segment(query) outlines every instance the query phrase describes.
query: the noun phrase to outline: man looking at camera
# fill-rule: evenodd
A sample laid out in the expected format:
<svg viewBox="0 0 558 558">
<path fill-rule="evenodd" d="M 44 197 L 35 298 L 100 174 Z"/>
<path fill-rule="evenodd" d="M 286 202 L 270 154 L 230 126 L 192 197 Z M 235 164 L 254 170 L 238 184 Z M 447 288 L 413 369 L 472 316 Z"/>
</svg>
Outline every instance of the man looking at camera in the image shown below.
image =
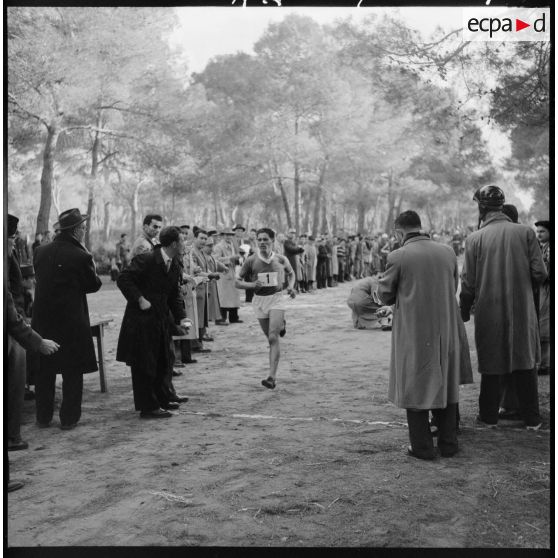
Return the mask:
<svg viewBox="0 0 558 558">
<path fill-rule="evenodd" d="M 179 279 L 182 273 L 182 269 L 177 257 L 182 252 L 184 239 L 178 227 L 164 227 L 159 236 L 160 244 L 151 251 L 134 257 L 128 268 L 123 270 L 117 280 L 117 285 L 128 301 L 123 319 L 118 343 L 116 359 L 130 366 L 131 370 L 135 407 L 139 410 L 141 418 L 165 418 L 171 416 L 170 410 L 179 408 L 179 403 L 174 401 L 165 377 L 172 365 L 170 352 L 171 348 L 171 336 L 169 318 L 169 309 L 175 322 L 186 329 L 190 322 L 185 319 L 185 311 L 183 302 L 179 292 Z"/>
</svg>

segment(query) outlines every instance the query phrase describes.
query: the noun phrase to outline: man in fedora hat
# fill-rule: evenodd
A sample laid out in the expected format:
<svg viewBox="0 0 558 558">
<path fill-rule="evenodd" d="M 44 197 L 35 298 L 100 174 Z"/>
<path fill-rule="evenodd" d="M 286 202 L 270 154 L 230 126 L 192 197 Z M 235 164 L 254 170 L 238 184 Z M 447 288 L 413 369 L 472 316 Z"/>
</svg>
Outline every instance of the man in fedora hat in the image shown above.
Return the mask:
<svg viewBox="0 0 558 558">
<path fill-rule="evenodd" d="M 60 409 L 60 423 L 63 430 L 73 429 L 80 420 L 83 383 L 83 374 L 98 370 L 91 331 L 86 293 L 98 292 L 102 283 L 97 274 L 93 258 L 83 244 L 87 225 L 87 215 L 83 215 L 76 207 L 61 213 L 58 219 L 59 233 L 51 243 L 39 247 L 34 254 L 34 265 L 36 277 L 35 299 L 33 308 L 32 327 L 42 336 L 56 341 L 61 347 L 54 355 L 41 355 L 39 370 L 35 381 L 36 411 L 37 424 L 41 427 L 49 426 L 53 417 L 56 374 L 62 373 L 62 403 Z"/>
<path fill-rule="evenodd" d="M 240 255 L 233 242 L 235 233 L 230 228 L 226 228 L 221 231 L 221 241 L 214 247 L 213 255 L 216 260 L 227 267 L 226 273 L 222 273 L 217 283 L 217 287 L 219 296 L 221 318 L 215 321 L 216 325 L 227 325 L 227 316 L 230 323 L 242 323 L 239 317 L 238 312 L 240 305 L 240 291 L 236 288 L 235 283 L 236 276 L 235 269 L 240 260 Z"/>
</svg>

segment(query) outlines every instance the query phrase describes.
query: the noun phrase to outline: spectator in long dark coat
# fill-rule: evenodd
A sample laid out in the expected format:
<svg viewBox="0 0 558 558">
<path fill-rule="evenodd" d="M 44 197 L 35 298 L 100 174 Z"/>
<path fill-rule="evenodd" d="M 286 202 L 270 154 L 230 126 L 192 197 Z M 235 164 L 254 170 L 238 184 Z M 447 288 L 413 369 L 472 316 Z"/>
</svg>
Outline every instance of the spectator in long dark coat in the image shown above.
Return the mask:
<svg viewBox="0 0 558 558">
<path fill-rule="evenodd" d="M 186 316 L 183 301 L 179 292 L 179 279 L 182 273 L 182 269 L 177 257 L 183 251 L 183 237 L 178 227 L 165 227 L 159 235 L 160 244 L 150 252 L 140 254 L 132 259 L 130 266 L 122 271 L 117 280 L 117 285 L 128 301 L 125 311 L 118 342 L 116 359 L 127 364 L 131 369 L 135 408 L 140 411 L 140 418 L 163 418 L 172 416 L 169 410 L 178 409 L 179 403 L 173 400 L 165 380 L 172 365 L 171 350 L 171 335 L 169 319 L 169 310 L 171 311 L 176 324 L 183 324 Z"/>
<path fill-rule="evenodd" d="M 51 242 L 37 248 L 34 257 L 36 280 L 35 300 L 33 308 L 32 326 L 41 336 L 57 341 L 61 350 L 50 356 L 41 355 L 39 370 L 35 383 L 37 423 L 42 427 L 48 426 L 53 417 L 56 374 L 61 373 L 63 378 L 60 414 L 61 429 L 70 429 L 75 427 L 81 416 L 81 407 L 83 383 L 83 374 L 98 370 L 91 331 L 86 294 L 98 291 L 102 283 L 96 272 L 92 256 L 82 244 L 86 229 L 87 216 L 81 214 L 78 209 L 70 209 L 59 215 L 60 234 Z"/>
<path fill-rule="evenodd" d="M 25 357 L 25 351 L 38 351 L 42 354 L 47 355 L 55 352 L 60 348 L 57 343 L 48 339 L 44 339 L 28 325 L 25 319 L 17 310 L 10 292 L 4 283 L 4 296 L 6 312 L 5 317 L 5 324 L 7 328 L 7 361 L 8 375 L 19 375 L 24 377 Z M 20 439 L 19 432 L 23 394 L 21 390 L 19 399 L 13 401 L 8 394 L 8 451 L 26 449 L 29 445 Z M 21 481 L 10 481 L 9 464 L 8 465 L 8 492 L 19 489 L 24 485 Z M 14 427 L 16 431 L 16 441 L 12 436 Z"/>
<path fill-rule="evenodd" d="M 287 238 L 283 241 L 283 252 L 289 261 L 290 264 L 295 273 L 295 277 L 300 277 L 299 264 L 297 255 L 304 253 L 304 248 L 297 245 L 295 241 L 296 233 L 296 229 L 289 229 Z M 299 289 L 298 280 L 295 285 L 295 289 L 298 291 Z"/>
</svg>

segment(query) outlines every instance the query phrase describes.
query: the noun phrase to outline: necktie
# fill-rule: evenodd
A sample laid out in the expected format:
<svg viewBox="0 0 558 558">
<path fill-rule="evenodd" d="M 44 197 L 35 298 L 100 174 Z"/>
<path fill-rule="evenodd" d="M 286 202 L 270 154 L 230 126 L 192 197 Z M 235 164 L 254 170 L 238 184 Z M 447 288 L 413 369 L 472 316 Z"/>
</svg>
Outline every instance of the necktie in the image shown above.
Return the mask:
<svg viewBox="0 0 558 558">
<path fill-rule="evenodd" d="M 170 270 L 170 266 L 171 267 L 172 260 L 168 260 L 166 263 L 166 268 L 167 274 Z"/>
</svg>

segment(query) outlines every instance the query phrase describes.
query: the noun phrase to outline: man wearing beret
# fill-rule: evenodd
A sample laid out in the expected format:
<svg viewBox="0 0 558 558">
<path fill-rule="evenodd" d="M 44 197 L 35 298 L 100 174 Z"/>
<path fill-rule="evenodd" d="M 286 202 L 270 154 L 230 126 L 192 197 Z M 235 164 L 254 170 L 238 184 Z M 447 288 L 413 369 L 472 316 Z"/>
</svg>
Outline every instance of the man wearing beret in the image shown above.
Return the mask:
<svg viewBox="0 0 558 558">
<path fill-rule="evenodd" d="M 538 372 L 539 375 L 548 375 L 550 371 L 550 256 L 550 245 L 551 225 L 550 221 L 544 220 L 535 222 L 537 238 L 542 251 L 543 259 L 548 276 L 539 291 L 539 325 L 541 344 L 541 363 Z"/>
<path fill-rule="evenodd" d="M 49 427 L 53 416 L 56 375 L 62 373 L 62 401 L 59 413 L 61 428 L 67 430 L 74 428 L 80 420 L 83 383 L 83 374 L 98 370 L 91 331 L 86 294 L 97 292 L 102 284 L 97 274 L 92 256 L 82 243 L 85 235 L 88 217 L 75 208 L 62 212 L 58 218 L 60 232 L 53 241 L 38 248 L 34 255 L 34 265 L 36 276 L 36 287 L 32 321 L 32 327 L 41 335 L 59 343 L 61 350 L 50 356 L 41 355 L 39 370 L 35 383 L 37 425 L 41 427 Z"/>
<path fill-rule="evenodd" d="M 541 284 L 546 280 L 547 275 L 534 231 L 528 226 L 513 223 L 503 212 L 505 194 L 497 185 L 487 185 L 477 190 L 473 198 L 479 209 L 479 229 L 466 238 L 460 297 L 461 314 L 464 321 L 470 320 L 470 308 L 474 303 L 475 341 L 481 377 L 478 424 L 492 428 L 497 426 L 502 379 L 509 375 L 515 376 L 521 417 L 527 429 L 536 431 L 541 425 L 539 410 L 536 365 L 540 358 L 540 346 L 533 286 Z"/>
</svg>

